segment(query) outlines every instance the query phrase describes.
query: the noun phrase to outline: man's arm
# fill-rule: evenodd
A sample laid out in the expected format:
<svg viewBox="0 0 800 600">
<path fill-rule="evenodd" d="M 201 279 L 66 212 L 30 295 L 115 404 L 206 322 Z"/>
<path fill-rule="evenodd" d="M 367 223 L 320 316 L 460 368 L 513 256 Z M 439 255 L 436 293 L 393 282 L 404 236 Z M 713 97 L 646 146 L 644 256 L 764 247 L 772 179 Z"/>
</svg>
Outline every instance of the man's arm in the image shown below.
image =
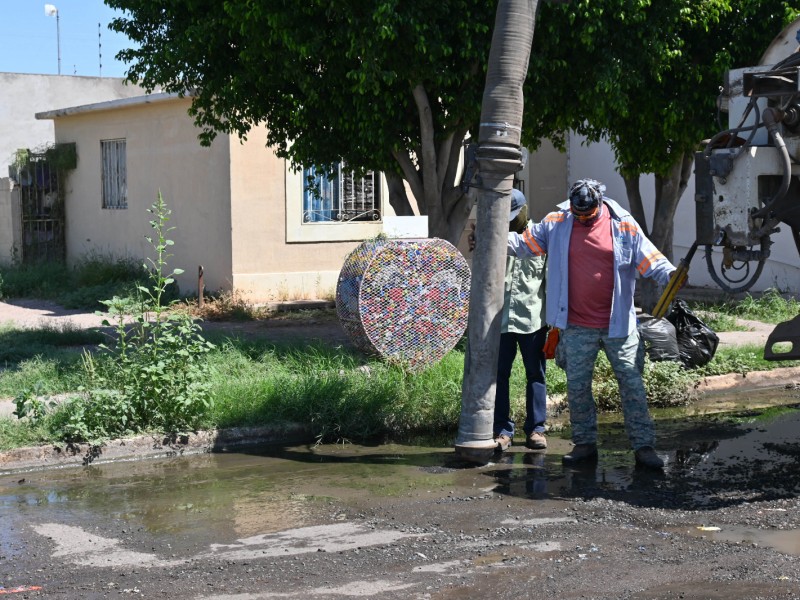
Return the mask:
<svg viewBox="0 0 800 600">
<path fill-rule="evenodd" d="M 521 234 L 513 232 L 509 232 L 508 237 L 507 250 L 507 254 L 513 256 L 520 258 L 528 258 L 545 255 L 546 251 L 545 230 L 541 223 L 535 223 L 531 221 L 525 231 Z"/>
<path fill-rule="evenodd" d="M 653 278 L 661 285 L 666 285 L 669 281 L 671 274 L 677 269 L 658 249 L 644 234 L 641 229 L 634 220 L 638 233 L 637 237 L 639 241 L 636 250 L 636 266 L 637 270 L 642 277 Z"/>
</svg>

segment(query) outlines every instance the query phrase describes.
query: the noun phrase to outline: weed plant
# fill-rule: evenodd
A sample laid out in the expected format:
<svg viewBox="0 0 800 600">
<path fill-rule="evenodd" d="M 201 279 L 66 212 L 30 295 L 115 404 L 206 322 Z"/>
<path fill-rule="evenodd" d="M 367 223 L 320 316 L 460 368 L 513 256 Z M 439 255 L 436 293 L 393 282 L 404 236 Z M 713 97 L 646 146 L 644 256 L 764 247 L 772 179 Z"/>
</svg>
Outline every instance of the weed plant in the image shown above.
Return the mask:
<svg viewBox="0 0 800 600">
<path fill-rule="evenodd" d="M 53 441 L 53 435 L 47 419 L 35 422 L 27 421 L 20 421 L 15 418 L 0 417 L 0 451 L 4 451 L 27 446 L 34 446 L 47 443 Z"/>
<path fill-rule="evenodd" d="M 797 367 L 797 361 L 768 361 L 764 359 L 764 348 L 760 345 L 742 345 L 744 346 L 729 347 L 725 346 L 718 348 L 713 360 L 706 365 L 698 368 L 694 371 L 700 377 L 736 373 L 744 375 L 754 371 L 765 371 L 782 367 Z"/>
<path fill-rule="evenodd" d="M 204 297 L 202 308 L 196 299 L 190 299 L 180 304 L 176 307 L 186 310 L 192 315 L 205 321 L 247 321 L 263 319 L 275 313 L 264 307 L 259 307 L 246 300 L 241 294 L 233 292 L 221 292 Z"/>
<path fill-rule="evenodd" d="M 679 362 L 669 361 L 659 361 L 655 362 L 645 357 L 643 378 L 648 404 L 652 407 L 664 408 L 687 405 L 693 398 L 693 385 L 699 378 L 695 371 L 687 371 Z M 612 368 L 604 353 L 600 352 L 596 362 L 592 388 L 599 411 L 617 412 L 621 411 L 621 400 L 618 384 Z"/>
<path fill-rule="evenodd" d="M 88 330 L 80 329 L 70 324 L 66 324 L 58 326 L 46 326 L 36 329 L 21 329 L 10 323 L 0 324 L 0 364 L 7 368 L 17 365 L 22 361 L 38 357 L 60 358 L 68 354 L 77 355 L 77 348 L 100 344 L 105 338 L 102 333 L 96 330 Z"/>
<path fill-rule="evenodd" d="M 67 401 L 56 415 L 61 436 L 68 441 L 89 441 L 152 430 L 167 433 L 176 433 L 194 430 L 207 416 L 212 404 L 210 388 L 202 359 L 214 346 L 201 336 L 199 326 L 190 315 L 182 311 L 170 311 L 165 298 L 181 269 L 168 270 L 169 248 L 174 243 L 166 237 L 172 229 L 165 226 L 171 214 L 159 192 L 157 200 L 149 210 L 153 217 L 150 223 L 155 235 L 146 238 L 155 250 L 155 258 L 149 260 L 150 285 L 138 286 L 139 297 L 137 305 L 120 298 L 104 301 L 114 322 L 115 334 L 109 343 L 99 347 L 106 360 L 98 361 L 91 352 L 84 352 L 83 368 L 88 381 L 84 396 Z M 104 324 L 111 327 L 111 322 L 107 319 Z"/>
<path fill-rule="evenodd" d="M 162 297 L 171 276 L 162 274 L 149 295 L 133 304 L 117 299 L 111 302 L 118 342 L 109 341 L 105 350 L 91 353 L 85 372 L 71 344 L 95 343 L 70 331 L 47 331 L 36 341 L 30 332 L 6 328 L 0 332 L 0 340 L 7 353 L 4 370 L 0 370 L 0 396 L 17 398 L 29 417 L 22 421 L 0 420 L 0 448 L 65 439 L 96 439 L 141 430 L 175 431 L 199 428 L 274 425 L 296 423 L 307 425 L 319 441 L 369 441 L 389 437 L 397 440 L 410 439 L 416 434 L 439 435 L 449 443 L 459 418 L 464 354 L 460 344 L 439 363 L 420 373 L 411 373 L 349 350 L 320 343 L 312 346 L 302 341 L 284 345 L 228 338 L 213 348 L 200 335 L 187 310 L 178 311 Z M 720 347 L 710 364 L 690 372 L 672 362 L 646 362 L 644 380 L 650 405 L 663 408 L 690 402 L 694 383 L 700 377 L 732 372 L 743 373 L 796 364 L 764 361 L 762 347 Z M 594 391 L 600 410 L 620 411 L 618 385 L 609 364 L 601 352 L 596 368 Z M 512 415 L 519 424 L 524 418 L 525 379 L 521 361 L 516 361 L 511 377 Z M 87 395 L 65 403 L 41 417 L 48 395 L 67 392 L 77 394 L 88 372 Z M 549 360 L 547 373 L 548 391 L 552 398 L 566 394 L 565 373 Z M 163 254 L 151 272 L 165 274 L 168 243 L 162 232 L 152 240 Z M 309 311 L 300 316 L 290 312 L 285 318 L 330 319 L 330 311 Z M 158 323 L 164 323 L 167 335 L 152 337 Z M 122 327 L 124 315 L 133 316 L 132 327 Z M 166 407 L 159 402 L 170 396 L 177 400 Z"/>
</svg>

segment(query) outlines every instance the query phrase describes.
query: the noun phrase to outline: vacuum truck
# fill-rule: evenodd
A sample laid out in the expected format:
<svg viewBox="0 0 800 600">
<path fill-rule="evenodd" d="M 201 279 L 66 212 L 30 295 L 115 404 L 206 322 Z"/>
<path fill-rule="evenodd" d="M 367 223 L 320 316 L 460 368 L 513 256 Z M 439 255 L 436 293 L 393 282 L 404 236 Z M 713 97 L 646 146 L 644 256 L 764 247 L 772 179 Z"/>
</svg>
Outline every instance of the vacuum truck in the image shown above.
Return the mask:
<svg viewBox="0 0 800 600">
<path fill-rule="evenodd" d="M 773 236 L 784 227 L 790 230 L 800 256 L 800 102 L 800 18 L 786 28 L 772 43 L 756 66 L 730 70 L 727 74 L 718 99 L 718 108 L 721 114 L 727 113 L 727 127 L 705 141 L 695 157 L 696 245 L 705 248 L 706 263 L 712 278 L 723 290 L 733 293 L 748 291 L 758 279 L 769 256 Z M 800 316 L 777 325 L 768 338 L 763 355 L 769 360 L 800 359 Z"/>
</svg>

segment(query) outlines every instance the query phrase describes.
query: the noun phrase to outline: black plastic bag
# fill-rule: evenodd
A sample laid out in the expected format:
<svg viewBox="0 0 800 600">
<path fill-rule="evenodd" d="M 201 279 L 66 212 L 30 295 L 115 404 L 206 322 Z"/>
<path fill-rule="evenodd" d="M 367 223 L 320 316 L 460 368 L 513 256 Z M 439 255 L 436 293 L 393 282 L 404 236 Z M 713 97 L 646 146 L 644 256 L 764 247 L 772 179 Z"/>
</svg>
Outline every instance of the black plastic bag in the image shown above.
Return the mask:
<svg viewBox="0 0 800 600">
<path fill-rule="evenodd" d="M 685 368 L 696 368 L 704 365 L 711 361 L 717 349 L 719 339 L 715 332 L 699 319 L 682 300 L 676 300 L 673 304 L 671 311 L 666 317 L 675 327 L 680 359 Z"/>
<path fill-rule="evenodd" d="M 677 362 L 681 360 L 675 326 L 669 320 L 662 318 L 642 318 L 637 326 L 641 340 L 644 345 L 644 349 L 651 361 L 665 361 L 669 360 Z"/>
</svg>

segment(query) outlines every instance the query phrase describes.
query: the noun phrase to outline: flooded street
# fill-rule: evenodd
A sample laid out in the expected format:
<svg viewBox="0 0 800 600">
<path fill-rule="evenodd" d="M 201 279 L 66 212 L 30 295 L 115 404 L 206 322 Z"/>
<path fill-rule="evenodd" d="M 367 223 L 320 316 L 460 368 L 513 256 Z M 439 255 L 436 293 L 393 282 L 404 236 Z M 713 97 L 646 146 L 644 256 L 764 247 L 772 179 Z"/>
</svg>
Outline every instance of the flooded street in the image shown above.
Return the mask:
<svg viewBox="0 0 800 600">
<path fill-rule="evenodd" d="M 562 467 L 561 456 L 571 448 L 567 433 L 551 435 L 549 452 L 540 455 L 518 446 L 481 468 L 457 463 L 449 441 L 367 446 L 339 445 L 249 448 L 245 451 L 60 469 L 18 471 L 0 476 L 0 594 L 33 598 L 169 597 L 247 600 L 265 598 L 477 598 L 487 596 L 503 598 L 800 598 L 800 407 L 795 389 L 766 390 L 778 407 L 725 414 L 697 414 L 697 409 L 657 413 L 658 451 L 669 463 L 663 474 L 636 470 L 619 419 L 609 417 L 600 425 L 600 461 L 586 470 Z M 747 402 L 747 398 L 711 396 L 708 403 Z"/>
</svg>

